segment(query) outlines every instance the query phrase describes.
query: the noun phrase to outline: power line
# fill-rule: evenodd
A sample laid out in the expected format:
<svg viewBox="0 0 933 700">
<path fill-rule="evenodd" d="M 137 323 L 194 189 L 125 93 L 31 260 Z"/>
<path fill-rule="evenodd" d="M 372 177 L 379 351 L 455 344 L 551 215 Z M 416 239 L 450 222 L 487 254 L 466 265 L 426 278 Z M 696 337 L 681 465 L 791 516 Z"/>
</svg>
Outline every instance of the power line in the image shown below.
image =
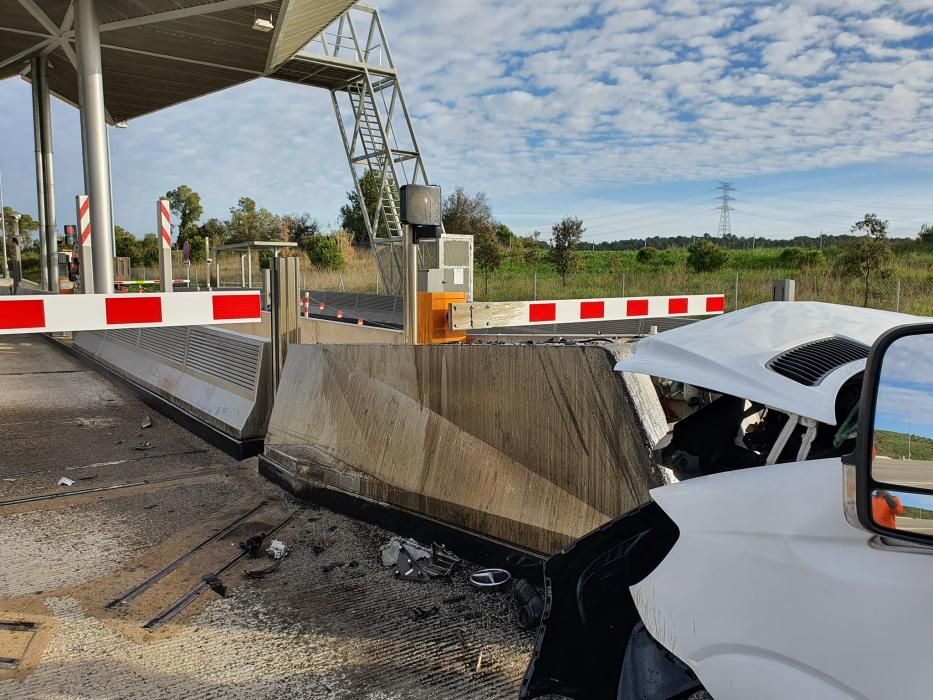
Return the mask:
<svg viewBox="0 0 933 700">
<path fill-rule="evenodd" d="M 727 236 L 732 237 L 732 228 L 730 212 L 735 210 L 729 204 L 735 200 L 731 193 L 736 190 L 731 183 L 720 181 L 717 189 L 722 193 L 719 197 L 721 204 L 719 208 L 720 214 L 720 218 L 716 236 L 721 239 Z"/>
</svg>

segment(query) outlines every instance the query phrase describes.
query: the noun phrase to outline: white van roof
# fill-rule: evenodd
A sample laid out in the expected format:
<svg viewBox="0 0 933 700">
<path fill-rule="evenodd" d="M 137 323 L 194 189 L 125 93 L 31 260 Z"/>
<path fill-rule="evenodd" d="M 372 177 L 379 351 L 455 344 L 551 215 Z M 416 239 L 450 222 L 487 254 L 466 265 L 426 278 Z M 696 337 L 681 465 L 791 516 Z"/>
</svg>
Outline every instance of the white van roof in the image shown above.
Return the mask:
<svg viewBox="0 0 933 700">
<path fill-rule="evenodd" d="M 768 367 L 768 363 L 786 351 L 814 341 L 830 338 L 842 338 L 870 347 L 878 337 L 891 328 L 911 323 L 930 322 L 929 318 L 884 311 L 817 302 L 770 302 L 728 313 L 638 340 L 633 355 L 620 361 L 615 370 L 644 374 L 679 381 L 720 393 L 741 397 L 786 412 L 805 416 L 831 425 L 836 423 L 835 402 L 837 392 L 844 382 L 865 368 L 865 359 L 858 359 L 835 367 L 812 386 L 795 380 Z"/>
</svg>

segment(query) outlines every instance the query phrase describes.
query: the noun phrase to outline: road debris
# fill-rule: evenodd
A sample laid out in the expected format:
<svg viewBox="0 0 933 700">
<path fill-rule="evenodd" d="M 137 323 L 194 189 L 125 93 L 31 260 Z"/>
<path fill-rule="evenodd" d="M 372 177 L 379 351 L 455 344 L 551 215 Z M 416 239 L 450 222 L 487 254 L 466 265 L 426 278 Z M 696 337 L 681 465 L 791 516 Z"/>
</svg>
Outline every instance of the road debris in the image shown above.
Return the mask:
<svg viewBox="0 0 933 700">
<path fill-rule="evenodd" d="M 412 620 L 419 621 L 427 619 L 439 614 L 440 610 L 438 606 L 433 606 L 429 608 L 416 606 L 410 609 L 409 612 Z"/>
<path fill-rule="evenodd" d="M 259 557 L 259 554 L 262 543 L 266 535 L 262 532 L 251 537 L 244 541 L 239 543 L 239 546 L 250 559 L 255 559 Z"/>
<path fill-rule="evenodd" d="M 526 579 L 519 579 L 515 584 L 513 594 L 518 607 L 518 623 L 520 628 L 524 630 L 533 630 L 538 627 L 544 610 L 544 601 L 537 589 Z"/>
<path fill-rule="evenodd" d="M 134 448 L 136 450 L 144 451 L 153 449 L 154 447 L 151 442 L 147 441 L 136 445 Z"/>
<path fill-rule="evenodd" d="M 277 540 L 273 540 L 266 551 L 274 559 L 279 560 L 288 555 L 290 548 L 283 541 Z"/>
<path fill-rule="evenodd" d="M 483 652 L 480 652 L 477 659 L 475 670 L 476 673 L 479 673 L 481 670 L 484 654 Z"/>
<path fill-rule="evenodd" d="M 210 574 L 203 577 L 204 583 L 212 590 L 222 597 L 226 597 L 227 590 L 225 586 L 216 574 Z"/>
<path fill-rule="evenodd" d="M 420 582 L 426 582 L 433 578 L 447 577 L 462 563 L 461 559 L 442 546 L 434 543 L 429 548 L 412 539 L 394 537 L 380 549 L 383 565 L 387 567 L 394 567 L 394 575 L 398 578 Z"/>
<path fill-rule="evenodd" d="M 56 484 L 59 486 L 73 486 L 76 482 L 69 478 L 65 477 L 61 477 Z"/>
<path fill-rule="evenodd" d="M 273 562 L 270 566 L 261 569 L 245 570 L 243 572 L 244 577 L 250 579 L 263 579 L 265 576 L 274 572 L 279 568 L 283 560 L 279 559 Z"/>
<path fill-rule="evenodd" d="M 151 428 L 153 424 L 151 417 L 148 415 L 146 415 L 143 420 L 141 425 L 141 429 Z"/>
<path fill-rule="evenodd" d="M 471 585 L 475 588 L 486 591 L 497 591 L 503 589 L 511 580 L 511 575 L 507 570 L 494 568 L 488 568 L 486 569 L 479 569 L 471 574 L 469 580 Z"/>
</svg>

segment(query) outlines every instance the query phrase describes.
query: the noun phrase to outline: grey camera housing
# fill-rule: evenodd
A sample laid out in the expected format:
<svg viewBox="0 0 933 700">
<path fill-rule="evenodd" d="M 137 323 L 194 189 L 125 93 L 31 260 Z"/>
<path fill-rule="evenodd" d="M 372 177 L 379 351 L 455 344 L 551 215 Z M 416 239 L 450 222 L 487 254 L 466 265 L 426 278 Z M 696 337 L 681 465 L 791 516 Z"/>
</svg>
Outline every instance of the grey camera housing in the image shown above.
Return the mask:
<svg viewBox="0 0 933 700">
<path fill-rule="evenodd" d="M 425 226 L 440 227 L 442 223 L 441 212 L 441 187 L 434 185 L 417 185 L 407 184 L 400 187 L 400 203 L 402 223 L 414 226 Z"/>
</svg>

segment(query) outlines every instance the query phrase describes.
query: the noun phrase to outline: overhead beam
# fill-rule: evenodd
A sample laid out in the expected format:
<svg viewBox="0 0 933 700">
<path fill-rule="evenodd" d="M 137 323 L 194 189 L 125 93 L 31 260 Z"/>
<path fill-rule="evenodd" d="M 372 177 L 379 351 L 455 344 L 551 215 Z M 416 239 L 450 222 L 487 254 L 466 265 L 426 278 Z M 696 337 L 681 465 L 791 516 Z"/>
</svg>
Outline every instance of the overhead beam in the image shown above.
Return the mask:
<svg viewBox="0 0 933 700">
<path fill-rule="evenodd" d="M 282 0 L 279 10 L 278 18 L 275 25 L 268 50 L 264 71 L 267 73 L 271 71 L 274 58 L 275 51 L 278 41 L 281 32 L 288 19 L 288 14 L 290 7 L 290 0 Z"/>
<path fill-rule="evenodd" d="M 0 71 L 8 66 L 13 65 L 30 57 L 30 55 L 37 51 L 42 51 L 52 44 L 53 48 L 56 41 L 52 38 L 48 38 L 33 46 L 20 52 L 13 56 L 0 62 Z"/>
<path fill-rule="evenodd" d="M 19 4 L 31 14 L 52 36 L 59 36 L 59 28 L 43 10 L 36 4 L 34 0 L 19 0 Z"/>
<path fill-rule="evenodd" d="M 167 11 L 149 15 L 106 23 L 100 26 L 101 32 L 130 28 L 195 16 L 218 13 L 226 10 L 237 9 L 244 7 L 276 4 L 272 2 L 258 2 L 254 0 L 221 0 L 221 1 L 193 7 Z"/>
<path fill-rule="evenodd" d="M 262 76 L 263 72 L 259 71 L 210 62 L 153 52 L 112 44 L 102 43 L 102 48 L 121 51 L 158 58 L 192 64 L 205 66 L 248 74 L 255 77 Z"/>
</svg>

